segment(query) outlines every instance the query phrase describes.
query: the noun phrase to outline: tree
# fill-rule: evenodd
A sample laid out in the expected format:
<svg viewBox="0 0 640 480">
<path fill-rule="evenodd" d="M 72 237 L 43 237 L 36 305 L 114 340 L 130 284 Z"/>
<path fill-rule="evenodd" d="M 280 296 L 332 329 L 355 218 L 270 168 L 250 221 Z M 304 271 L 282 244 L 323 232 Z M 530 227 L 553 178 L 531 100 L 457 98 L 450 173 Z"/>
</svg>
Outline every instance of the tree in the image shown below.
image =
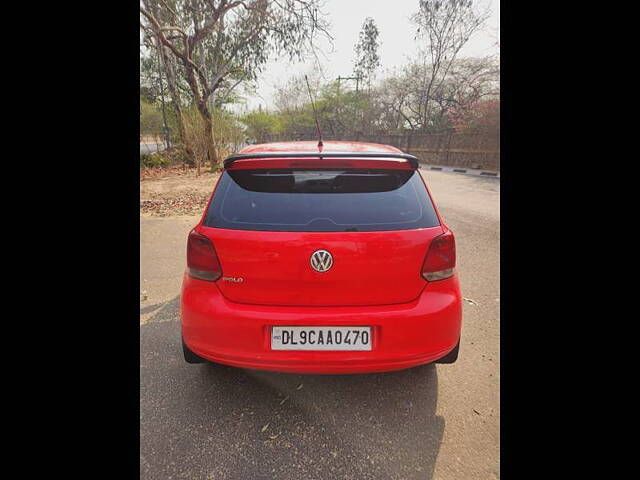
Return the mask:
<svg viewBox="0 0 640 480">
<path fill-rule="evenodd" d="M 185 131 L 184 105 L 183 98 L 187 98 L 186 106 L 190 104 L 190 92 L 187 84 L 181 78 L 174 58 L 168 53 L 166 48 L 160 42 L 150 31 L 146 30 L 143 39 L 143 45 L 145 49 L 141 49 L 140 67 L 141 73 L 141 84 L 150 85 L 150 87 L 141 87 L 141 92 L 153 97 L 153 101 L 168 94 L 170 101 L 170 105 L 174 113 L 174 131 L 177 130 L 180 140 L 184 148 L 188 160 L 197 163 L 198 169 L 200 165 L 196 161 L 193 149 Z"/>
<path fill-rule="evenodd" d="M 328 25 L 318 8 L 318 0 L 143 0 L 140 7 L 142 27 L 150 30 L 180 63 L 194 101 L 203 120 L 203 133 L 207 144 L 206 159 L 213 168 L 218 162 L 213 134 L 213 121 L 209 101 L 230 80 L 237 82 L 247 79 L 254 79 L 266 62 L 271 52 L 287 54 L 290 60 L 302 60 L 306 54 L 314 49 L 314 40 L 318 34 L 323 34 L 330 38 Z"/>
<path fill-rule="evenodd" d="M 400 132 L 406 129 L 415 130 L 417 126 L 409 111 L 409 106 L 413 97 L 414 86 L 405 68 L 405 70 L 399 74 L 394 74 L 383 80 L 377 89 L 375 96 L 377 102 L 380 106 L 380 114 L 378 117 L 378 123 L 381 129 Z"/>
<path fill-rule="evenodd" d="M 475 58 L 459 59 L 453 64 L 434 101 L 437 105 L 437 121 L 442 124 L 446 122 L 450 126 L 455 124 L 460 125 L 470 125 L 478 115 L 482 116 L 482 107 L 478 107 L 491 99 L 499 98 L 499 67 L 496 61 L 491 57 L 485 58 Z"/>
<path fill-rule="evenodd" d="M 317 70 L 310 70 L 306 74 L 295 75 L 275 88 L 274 101 L 277 113 L 280 117 L 280 133 L 291 139 L 297 139 L 317 136 L 316 127 L 305 76 L 308 77 L 309 85 L 313 98 L 318 99 L 322 89 L 321 73 Z M 320 118 L 321 129 L 323 126 L 323 119 Z"/>
<path fill-rule="evenodd" d="M 493 131 L 495 132 L 500 130 L 500 101 L 496 99 L 478 101 L 474 106 L 465 112 L 464 115 L 457 118 L 456 127 L 462 129 L 467 128 Z"/>
<path fill-rule="evenodd" d="M 315 117 L 304 77 L 304 75 L 293 77 L 277 88 L 275 96 L 276 112 L 270 113 L 255 111 L 245 116 L 242 120 L 246 125 L 249 138 L 262 143 L 275 134 L 281 134 L 290 139 L 311 139 L 317 137 Z M 368 127 L 363 125 L 359 113 L 370 111 L 370 98 L 361 92 L 349 91 L 341 91 L 338 80 L 322 84 L 316 74 L 309 81 L 316 108 L 319 123 L 325 138 L 347 137 Z"/>
<path fill-rule="evenodd" d="M 334 138 L 354 135 L 358 132 L 370 130 L 372 126 L 370 120 L 370 96 L 360 91 L 345 91 L 341 89 L 339 81 L 333 81 L 322 86 L 316 105 L 320 119 L 321 128 Z"/>
<path fill-rule="evenodd" d="M 437 88 L 432 89 L 428 96 L 429 106 L 428 116 L 425 116 L 424 103 L 428 86 L 424 81 L 431 75 L 431 67 L 418 62 L 411 63 L 403 68 L 401 72 L 384 80 L 373 96 L 376 102 L 383 106 L 380 112 L 375 113 L 375 117 L 382 128 L 387 130 L 400 129 L 408 129 L 422 131 L 440 131 L 458 124 L 479 101 L 499 97 L 499 66 L 491 56 L 484 58 L 460 58 L 451 63 L 446 74 L 440 80 Z"/>
<path fill-rule="evenodd" d="M 146 135 L 151 135 L 158 137 L 162 133 L 163 121 L 161 112 L 150 102 L 141 95 L 140 100 L 140 133 Z"/>
<path fill-rule="evenodd" d="M 312 94 L 315 98 L 318 96 L 322 83 L 320 71 L 316 70 L 310 70 L 305 74 L 295 75 L 290 78 L 276 87 L 274 95 L 274 102 L 277 109 L 280 113 L 293 113 L 309 103 L 309 94 L 304 76 L 307 76 Z"/>
<path fill-rule="evenodd" d="M 282 131 L 282 121 L 280 116 L 276 114 L 260 110 L 246 113 L 240 120 L 246 127 L 246 137 L 251 141 L 258 143 L 264 143 L 271 140 L 273 135 L 276 135 Z"/>
<path fill-rule="evenodd" d="M 438 127 L 432 115 L 435 102 L 434 98 L 442 95 L 443 84 L 460 51 L 474 33 L 483 27 L 490 13 L 488 9 L 481 10 L 474 8 L 472 0 L 419 0 L 419 11 L 410 18 L 417 27 L 417 38 L 425 43 L 420 50 L 422 67 L 414 69 L 413 73 L 420 76 L 420 94 L 416 108 L 419 128 L 423 130 Z"/>
<path fill-rule="evenodd" d="M 367 18 L 363 24 L 359 35 L 359 39 L 355 47 L 355 52 L 356 56 L 354 64 L 354 73 L 356 77 L 364 79 L 368 87 L 370 91 L 371 84 L 375 71 L 380 65 L 380 59 L 378 53 L 378 49 L 379 45 L 378 40 L 379 31 L 372 18 Z"/>
</svg>

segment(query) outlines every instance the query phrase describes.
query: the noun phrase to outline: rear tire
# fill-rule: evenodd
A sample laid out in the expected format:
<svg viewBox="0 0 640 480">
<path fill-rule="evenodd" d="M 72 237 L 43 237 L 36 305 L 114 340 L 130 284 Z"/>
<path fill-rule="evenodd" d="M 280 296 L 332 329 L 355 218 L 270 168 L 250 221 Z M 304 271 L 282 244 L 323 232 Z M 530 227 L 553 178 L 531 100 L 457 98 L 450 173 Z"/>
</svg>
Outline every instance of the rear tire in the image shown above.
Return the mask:
<svg viewBox="0 0 640 480">
<path fill-rule="evenodd" d="M 199 356 L 193 352 L 188 348 L 184 342 L 184 340 L 182 340 L 182 345 L 184 358 L 187 363 L 192 364 L 207 363 L 207 360 Z"/>
<path fill-rule="evenodd" d="M 450 364 L 455 363 L 458 357 L 460 341 L 459 340 L 453 350 L 443 357 L 435 361 L 435 363 L 442 364 Z"/>
</svg>

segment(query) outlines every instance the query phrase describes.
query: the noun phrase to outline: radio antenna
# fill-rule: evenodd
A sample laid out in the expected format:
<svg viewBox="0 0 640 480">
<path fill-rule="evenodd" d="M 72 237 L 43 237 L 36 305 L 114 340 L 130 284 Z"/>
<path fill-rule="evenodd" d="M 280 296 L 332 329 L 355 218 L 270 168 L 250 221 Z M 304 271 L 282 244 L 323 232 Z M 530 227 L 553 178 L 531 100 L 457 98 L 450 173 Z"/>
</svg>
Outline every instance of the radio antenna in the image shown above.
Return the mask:
<svg viewBox="0 0 640 480">
<path fill-rule="evenodd" d="M 314 114 L 315 121 L 317 129 L 318 137 L 319 138 L 318 145 L 319 148 L 323 146 L 322 137 L 322 133 L 319 125 L 317 113 L 315 106 L 315 105 L 311 92 L 307 76 L 305 73 L 305 79 L 307 86 Z"/>
</svg>

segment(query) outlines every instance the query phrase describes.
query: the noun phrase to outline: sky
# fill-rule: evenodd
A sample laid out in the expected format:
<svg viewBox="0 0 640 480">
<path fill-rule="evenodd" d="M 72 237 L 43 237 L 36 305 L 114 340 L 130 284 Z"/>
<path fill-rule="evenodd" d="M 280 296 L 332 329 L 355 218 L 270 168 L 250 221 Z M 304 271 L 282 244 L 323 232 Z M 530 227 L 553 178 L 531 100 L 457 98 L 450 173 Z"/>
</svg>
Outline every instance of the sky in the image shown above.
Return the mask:
<svg viewBox="0 0 640 480">
<path fill-rule="evenodd" d="M 386 72 L 397 70 L 409 62 L 409 58 L 417 54 L 417 45 L 415 39 L 415 27 L 408 18 L 418 9 L 418 0 L 326 0 L 322 11 L 326 13 L 331 26 L 330 32 L 333 37 L 333 48 L 327 41 L 319 43 L 324 53 L 320 58 L 327 82 L 340 76 L 351 76 L 353 68 L 354 48 L 364 20 L 368 17 L 372 17 L 379 29 L 379 53 L 381 60 L 381 67 L 378 72 L 378 78 L 384 77 Z M 314 68 L 313 61 L 293 64 L 286 59 L 277 59 L 273 58 L 265 67 L 257 82 L 257 95 L 246 95 L 246 106 L 241 110 L 259 108 L 274 109 L 273 96 L 276 85 L 282 84 L 293 75 L 308 73 Z M 500 53 L 496 43 L 499 39 L 499 0 L 485 0 L 482 4 L 491 8 L 491 13 L 485 31 L 477 32 L 462 50 L 459 56 L 482 56 Z"/>
</svg>

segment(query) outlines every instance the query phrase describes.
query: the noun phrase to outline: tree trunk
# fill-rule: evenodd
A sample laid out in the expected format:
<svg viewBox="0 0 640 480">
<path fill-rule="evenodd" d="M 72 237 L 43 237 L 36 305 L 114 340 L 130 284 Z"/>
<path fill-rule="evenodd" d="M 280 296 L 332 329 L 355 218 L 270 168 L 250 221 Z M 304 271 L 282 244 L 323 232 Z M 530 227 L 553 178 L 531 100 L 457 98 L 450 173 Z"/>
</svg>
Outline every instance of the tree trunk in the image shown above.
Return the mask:
<svg viewBox="0 0 640 480">
<path fill-rule="evenodd" d="M 206 95 L 202 95 L 200 91 L 198 80 L 194 71 L 189 64 L 185 64 L 187 79 L 193 94 L 193 99 L 204 123 L 203 137 L 205 141 L 205 161 L 209 162 L 212 169 L 217 163 L 217 159 L 215 154 L 213 132 L 213 124 L 211 114 L 208 107 Z"/>
<path fill-rule="evenodd" d="M 216 167 L 218 162 L 217 153 L 215 147 L 215 141 L 213 131 L 213 123 L 210 115 L 205 118 L 205 133 L 204 131 L 207 147 L 207 156 L 211 170 L 212 170 Z"/>
<path fill-rule="evenodd" d="M 195 156 L 192 147 L 186 134 L 184 123 L 184 114 L 182 108 L 180 94 L 177 87 L 175 67 L 168 55 L 164 46 L 161 47 L 162 58 L 168 86 L 174 109 L 175 109 L 178 122 L 179 135 L 187 156 L 195 162 Z"/>
<path fill-rule="evenodd" d="M 217 160 L 214 149 L 213 124 L 210 112 L 207 105 L 207 98 L 201 94 L 197 78 L 193 69 L 186 61 L 185 63 L 186 77 L 193 94 L 193 99 L 204 124 L 203 138 L 205 145 L 205 161 L 209 162 L 212 168 L 217 164 Z M 198 167 L 198 175 L 200 173 Z"/>
<path fill-rule="evenodd" d="M 203 120 L 204 126 L 204 132 L 203 132 L 206 148 L 206 155 L 205 160 L 208 161 L 212 169 L 217 166 L 218 160 L 215 148 L 215 141 L 213 133 L 213 123 L 211 114 L 205 101 L 201 99 L 197 99 L 196 103 L 199 112 Z"/>
<path fill-rule="evenodd" d="M 182 142 L 184 146 L 185 151 L 188 157 L 194 160 L 195 156 L 189 140 L 186 134 L 184 123 L 183 115 L 184 115 L 181 107 L 178 103 L 176 107 L 175 106 L 178 118 L 179 134 Z"/>
</svg>

